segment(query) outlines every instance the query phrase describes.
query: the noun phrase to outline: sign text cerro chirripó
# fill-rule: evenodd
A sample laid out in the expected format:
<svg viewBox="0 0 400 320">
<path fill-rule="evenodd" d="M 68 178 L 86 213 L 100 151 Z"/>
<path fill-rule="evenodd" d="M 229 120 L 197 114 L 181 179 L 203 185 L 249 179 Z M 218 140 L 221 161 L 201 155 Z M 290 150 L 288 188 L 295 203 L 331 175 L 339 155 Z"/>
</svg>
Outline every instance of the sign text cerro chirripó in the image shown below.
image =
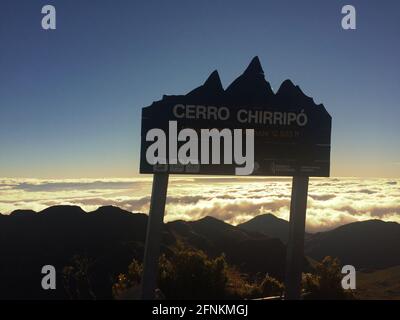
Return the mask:
<svg viewBox="0 0 400 320">
<path fill-rule="evenodd" d="M 284 81 L 276 93 L 272 91 L 270 84 L 266 81 L 259 60 L 255 57 L 244 73 L 233 82 L 225 91 L 222 87 L 218 73 L 214 71 L 204 84 L 186 95 L 178 96 L 164 96 L 163 99 L 142 110 L 141 152 L 140 173 L 155 173 L 221 175 L 290 176 L 329 176 L 330 168 L 331 126 L 331 117 L 323 105 L 316 105 L 312 98 L 308 97 L 289 80 Z"/>
</svg>

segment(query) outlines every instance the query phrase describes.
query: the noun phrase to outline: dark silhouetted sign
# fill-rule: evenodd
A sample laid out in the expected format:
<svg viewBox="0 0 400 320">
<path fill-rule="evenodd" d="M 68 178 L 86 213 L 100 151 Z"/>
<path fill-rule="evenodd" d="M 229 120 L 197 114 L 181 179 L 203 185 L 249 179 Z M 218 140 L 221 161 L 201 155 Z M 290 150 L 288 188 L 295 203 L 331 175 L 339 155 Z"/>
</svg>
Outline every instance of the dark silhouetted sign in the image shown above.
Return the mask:
<svg viewBox="0 0 400 320">
<path fill-rule="evenodd" d="M 312 98 L 308 97 L 289 80 L 284 81 L 275 94 L 266 80 L 257 56 L 252 61 L 244 73 L 239 77 L 224 91 L 217 71 L 213 72 L 204 84 L 186 95 L 178 96 L 167 96 L 142 110 L 141 152 L 140 173 L 155 173 L 221 175 L 288 176 L 330 176 L 331 117 L 323 105 L 316 105 Z"/>
</svg>

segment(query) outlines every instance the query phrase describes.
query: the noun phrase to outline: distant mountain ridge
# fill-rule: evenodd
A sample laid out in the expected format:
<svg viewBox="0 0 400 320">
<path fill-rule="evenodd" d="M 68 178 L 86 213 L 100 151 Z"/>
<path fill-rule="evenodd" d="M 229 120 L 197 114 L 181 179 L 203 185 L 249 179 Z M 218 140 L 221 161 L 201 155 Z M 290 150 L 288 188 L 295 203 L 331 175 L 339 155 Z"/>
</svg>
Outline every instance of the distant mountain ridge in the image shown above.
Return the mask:
<svg viewBox="0 0 400 320">
<path fill-rule="evenodd" d="M 305 238 L 305 254 L 316 260 L 320 260 L 329 255 L 339 258 L 343 264 L 350 264 L 360 269 L 369 268 L 376 269 L 392 267 L 400 264 L 400 224 L 393 222 L 386 222 L 379 220 L 368 220 L 366 221 L 356 222 L 341 226 L 329 231 L 312 234 L 306 233 Z M 289 222 L 278 218 L 271 214 L 261 215 L 237 226 L 245 230 L 258 232 L 273 237 L 279 238 L 283 243 L 287 243 L 289 228 Z"/>
<path fill-rule="evenodd" d="M 113 206 L 102 207 L 87 213 L 78 206 L 55 206 L 44 209 L 38 213 L 30 210 L 19 210 L 7 215 L 0 216 L 0 254 L 3 262 L 0 266 L 0 299 L 40 298 L 53 299 L 62 299 L 66 298 L 61 279 L 56 292 L 42 290 L 40 284 L 42 267 L 47 264 L 54 265 L 62 280 L 62 269 L 70 264 L 74 256 L 84 257 L 93 262 L 92 277 L 93 290 L 98 293 L 98 298 L 111 298 L 111 286 L 119 273 L 125 272 L 132 259 L 142 260 L 148 215 L 129 212 Z M 210 256 L 217 256 L 224 253 L 228 262 L 237 266 L 241 271 L 249 274 L 268 273 L 279 279 L 283 280 L 286 250 L 285 245 L 278 239 L 274 239 L 262 234 L 251 233 L 214 218 L 208 217 L 192 222 L 178 221 L 164 224 L 161 251 L 167 255 L 172 255 L 181 244 L 205 251 Z M 263 252 L 262 257 L 258 252 Z"/>
<path fill-rule="evenodd" d="M 73 257 L 77 255 L 89 258 L 96 266 L 93 275 L 94 290 L 99 293 L 98 298 L 109 298 L 111 294 L 110 287 L 117 274 L 125 271 L 132 259 L 142 260 L 148 215 L 129 212 L 116 207 L 107 206 L 88 213 L 76 206 L 56 206 L 47 208 L 38 213 L 31 210 L 17 210 L 8 215 L 0 215 L 0 254 L 3 262 L 0 266 L 0 299 L 37 297 L 38 298 L 65 298 L 61 283 L 56 293 L 42 290 L 40 284 L 42 265 L 49 264 L 56 266 L 57 272 L 62 273 L 62 268 L 70 264 Z M 285 266 L 286 248 L 284 244 L 288 230 L 288 222 L 269 214 L 256 217 L 238 226 L 234 226 L 212 217 L 206 217 L 196 221 L 175 221 L 164 224 L 161 251 L 170 256 L 180 244 L 202 250 L 210 256 L 217 256 L 224 253 L 229 263 L 237 266 L 241 271 L 249 274 L 266 273 L 283 280 Z M 384 222 L 377 219 L 345 225 L 330 231 L 307 235 L 305 243 L 305 254 L 318 261 L 328 255 L 339 258 L 343 264 L 353 264 L 357 270 L 385 268 L 400 265 L 400 224 L 393 222 Z"/>
<path fill-rule="evenodd" d="M 339 257 L 343 264 L 349 264 L 354 266 L 358 269 L 363 268 L 385 268 L 400 265 L 400 224 L 393 222 L 386 222 L 379 220 L 367 220 L 369 221 L 356 222 L 345 225 L 330 231 L 318 233 L 311 236 L 306 240 L 305 247 L 305 253 L 315 259 L 320 259 L 327 255 Z"/>
<path fill-rule="evenodd" d="M 167 226 L 174 234 L 179 239 L 183 240 L 183 242 L 196 248 L 202 250 L 212 256 L 215 256 L 225 252 L 229 262 L 239 267 L 244 271 L 252 273 L 262 272 L 268 269 L 270 274 L 282 279 L 284 274 L 282 267 L 285 262 L 286 249 L 284 244 L 278 239 L 271 238 L 260 233 L 248 232 L 239 228 L 212 217 L 206 217 L 196 221 L 189 222 L 177 221 L 168 223 Z M 264 252 L 260 258 L 259 252 Z"/>
<path fill-rule="evenodd" d="M 266 214 L 257 216 L 246 222 L 238 225 L 239 228 L 249 231 L 257 232 L 273 237 L 279 238 L 282 242 L 287 243 L 288 239 L 289 231 L 289 222 L 283 219 L 281 219 L 271 214 Z"/>
</svg>

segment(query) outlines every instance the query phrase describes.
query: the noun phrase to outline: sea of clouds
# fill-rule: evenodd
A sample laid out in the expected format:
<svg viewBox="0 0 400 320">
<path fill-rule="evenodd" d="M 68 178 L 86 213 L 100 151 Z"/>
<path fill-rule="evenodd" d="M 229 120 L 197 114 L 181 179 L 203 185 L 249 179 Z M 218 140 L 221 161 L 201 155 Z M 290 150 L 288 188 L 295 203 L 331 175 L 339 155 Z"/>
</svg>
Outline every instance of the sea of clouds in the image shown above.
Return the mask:
<svg viewBox="0 0 400 320">
<path fill-rule="evenodd" d="M 291 185 L 291 178 L 271 178 L 205 177 L 195 178 L 182 176 L 170 178 L 165 221 L 180 220 L 196 220 L 206 216 L 212 216 L 232 224 L 238 224 L 248 220 L 257 215 L 265 213 L 270 213 L 288 220 L 290 203 Z M 101 179 L 49 180 L 0 178 L 0 213 L 8 214 L 17 209 L 31 209 L 38 211 L 53 205 L 77 205 L 88 211 L 94 210 L 100 206 L 113 205 L 132 212 L 148 213 L 152 181 L 151 177 L 128 179 Z M 400 222 L 400 179 L 323 178 L 310 179 L 307 215 L 307 231 L 312 232 L 324 231 L 351 222 L 372 219 Z"/>
</svg>

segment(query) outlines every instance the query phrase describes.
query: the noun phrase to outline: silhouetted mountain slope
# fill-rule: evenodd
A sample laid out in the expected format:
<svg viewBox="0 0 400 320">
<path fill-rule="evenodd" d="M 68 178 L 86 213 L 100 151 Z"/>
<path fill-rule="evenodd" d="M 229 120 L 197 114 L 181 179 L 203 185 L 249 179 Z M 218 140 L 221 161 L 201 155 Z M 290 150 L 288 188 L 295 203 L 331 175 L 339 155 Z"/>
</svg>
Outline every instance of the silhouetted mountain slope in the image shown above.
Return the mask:
<svg viewBox="0 0 400 320">
<path fill-rule="evenodd" d="M 393 266 L 400 265 L 400 225 L 393 222 L 385 222 L 378 220 L 368 220 L 370 221 L 359 222 L 348 224 L 327 232 L 323 232 L 315 234 L 310 234 L 306 233 L 305 240 L 305 254 L 315 259 L 320 260 L 329 255 L 340 259 L 343 264 L 351 264 L 358 268 L 385 268 Z M 289 224 L 286 220 L 280 219 L 270 214 L 258 216 L 238 226 L 242 229 L 261 233 L 269 236 L 273 238 L 279 238 L 282 242 L 287 243 L 289 229 Z"/>
<path fill-rule="evenodd" d="M 142 260 L 148 215 L 131 213 L 115 207 L 102 207 L 88 214 L 79 207 L 73 206 L 54 206 L 37 213 L 29 210 L 18 210 L 7 216 L 3 215 L 0 220 L 0 255 L 2 259 L 0 266 L 0 299 L 25 298 L 67 298 L 63 286 L 62 269 L 70 264 L 74 256 L 86 257 L 91 265 L 89 272 L 93 289 L 98 298 L 111 298 L 111 284 L 119 273 L 124 272 L 132 259 Z M 179 221 L 166 224 L 163 230 L 162 252 L 170 256 L 180 243 L 203 250 L 209 255 L 214 256 L 225 253 L 228 261 L 240 267 L 246 272 L 255 272 L 268 273 L 282 279 L 284 267 L 285 247 L 279 240 L 271 239 L 264 235 L 246 231 L 213 218 L 208 217 L 194 222 Z M 46 291 L 41 289 L 41 268 L 46 264 L 55 265 L 58 274 L 57 291 Z"/>
<path fill-rule="evenodd" d="M 102 208 L 91 213 L 87 213 L 78 207 L 64 206 L 59 206 L 46 209 L 38 213 L 18 211 L 3 217 L 0 221 L 0 255 L 2 260 L 0 272 L 0 299 L 11 298 L 65 298 L 65 293 L 62 289 L 62 268 L 70 263 L 72 258 L 76 255 L 84 256 L 94 261 L 96 266 L 92 281 L 96 292 L 103 297 L 110 297 L 110 290 L 113 276 L 118 272 L 125 270 L 132 258 L 141 258 L 143 254 L 143 240 L 145 235 L 147 216 L 140 214 L 132 214 L 117 208 Z M 61 290 L 51 291 L 45 291 L 41 289 L 41 268 L 47 264 L 54 265 L 59 275 L 58 285 Z"/>
<path fill-rule="evenodd" d="M 287 243 L 289 232 L 289 222 L 283 219 L 281 219 L 271 214 L 266 214 L 262 215 L 259 215 L 248 221 L 237 226 L 243 229 L 249 231 L 258 232 L 264 234 L 273 238 L 277 238 L 286 243 Z"/>
<path fill-rule="evenodd" d="M 203 250 L 213 257 L 222 253 L 226 255 L 228 262 L 240 267 L 242 271 L 253 273 L 259 272 L 263 273 L 267 272 L 277 278 L 283 279 L 286 249 L 283 243 L 277 239 L 272 239 L 267 236 L 254 232 L 248 232 L 219 220 L 211 217 L 206 217 L 197 221 L 191 222 L 178 221 L 169 223 L 167 225 L 177 238 L 195 248 Z"/>
<path fill-rule="evenodd" d="M 31 210 L 17 210 L 13 211 L 10 215 L 13 215 L 14 217 L 18 216 L 22 216 L 26 217 L 28 215 L 36 215 L 37 213 L 35 211 Z"/>
<path fill-rule="evenodd" d="M 225 242 L 235 243 L 249 239 L 251 237 L 244 231 L 240 230 L 240 229 L 222 221 L 212 217 L 205 217 L 205 218 L 192 222 L 188 223 L 196 233 L 203 235 L 206 238 L 215 243 L 220 242 L 222 238 L 225 244 Z"/>
<path fill-rule="evenodd" d="M 289 233 L 289 222 L 283 219 L 277 217 L 271 214 L 264 214 L 255 217 L 248 221 L 237 226 L 247 231 L 257 232 L 268 236 L 272 238 L 276 238 L 280 239 L 283 243 L 287 244 Z M 306 240 L 310 235 L 310 234 L 306 232 L 305 236 Z"/>
<path fill-rule="evenodd" d="M 142 260 L 148 215 L 131 213 L 115 207 L 103 207 L 88 213 L 76 206 L 58 206 L 48 208 L 38 213 L 30 210 L 18 210 L 9 215 L 0 215 L 0 254 L 2 261 L 0 265 L 0 299 L 23 298 L 66 298 L 62 279 L 62 269 L 70 264 L 75 255 L 86 258 L 90 261 L 89 273 L 94 291 L 98 298 L 111 298 L 111 284 L 119 273 L 124 272 L 132 259 Z M 279 238 L 284 238 L 288 223 L 271 215 L 263 215 L 236 227 L 214 218 L 208 217 L 193 222 L 175 221 L 164 225 L 161 252 L 172 256 L 180 244 L 203 250 L 210 256 L 216 256 L 225 252 L 227 261 L 249 274 L 268 273 L 282 280 L 285 266 L 285 246 Z M 400 264 L 400 224 L 373 220 L 349 224 L 328 232 L 310 235 L 306 241 L 306 253 L 311 257 L 319 260 L 328 255 L 339 257 L 344 264 L 351 264 L 358 268 L 383 268 Z M 41 269 L 45 264 L 55 265 L 58 274 L 57 291 L 45 291 L 41 289 Z"/>
<path fill-rule="evenodd" d="M 306 254 L 317 260 L 329 255 L 339 258 L 343 264 L 350 264 L 356 267 L 356 269 L 365 268 L 385 268 L 393 266 L 400 265 L 400 224 L 393 222 L 385 222 L 378 220 L 371 220 L 367 221 L 351 223 L 330 231 L 316 234 L 310 237 L 306 242 Z"/>
</svg>

